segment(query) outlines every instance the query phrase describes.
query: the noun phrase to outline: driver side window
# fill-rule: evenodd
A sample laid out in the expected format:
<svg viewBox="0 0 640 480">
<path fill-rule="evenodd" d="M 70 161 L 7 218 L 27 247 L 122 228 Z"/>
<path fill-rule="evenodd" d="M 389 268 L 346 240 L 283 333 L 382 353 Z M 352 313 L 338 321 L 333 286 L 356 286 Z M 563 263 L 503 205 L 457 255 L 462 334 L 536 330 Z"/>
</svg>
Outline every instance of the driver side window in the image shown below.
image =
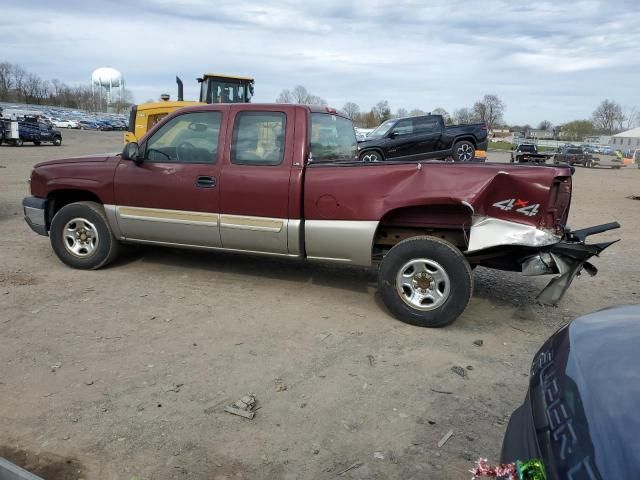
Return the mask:
<svg viewBox="0 0 640 480">
<path fill-rule="evenodd" d="M 146 142 L 145 158 L 151 162 L 174 163 L 216 163 L 222 113 L 217 111 L 197 112 L 188 113 L 175 117 L 164 125 Z"/>
<path fill-rule="evenodd" d="M 412 134 L 414 130 L 412 119 L 406 119 L 398 121 L 394 128 L 393 132 L 399 135 L 403 135 Z"/>
</svg>

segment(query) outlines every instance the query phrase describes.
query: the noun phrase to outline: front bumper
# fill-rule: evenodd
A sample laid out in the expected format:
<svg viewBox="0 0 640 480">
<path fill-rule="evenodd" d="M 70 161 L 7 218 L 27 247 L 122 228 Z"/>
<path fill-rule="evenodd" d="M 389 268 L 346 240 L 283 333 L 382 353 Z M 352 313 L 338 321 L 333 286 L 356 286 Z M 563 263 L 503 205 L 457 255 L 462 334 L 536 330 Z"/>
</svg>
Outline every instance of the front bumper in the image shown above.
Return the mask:
<svg viewBox="0 0 640 480">
<path fill-rule="evenodd" d="M 25 197 L 22 202 L 23 206 L 24 218 L 26 222 L 33 231 L 44 236 L 48 236 L 48 233 L 46 219 L 46 214 L 47 200 L 30 196 L 32 197 Z"/>
</svg>

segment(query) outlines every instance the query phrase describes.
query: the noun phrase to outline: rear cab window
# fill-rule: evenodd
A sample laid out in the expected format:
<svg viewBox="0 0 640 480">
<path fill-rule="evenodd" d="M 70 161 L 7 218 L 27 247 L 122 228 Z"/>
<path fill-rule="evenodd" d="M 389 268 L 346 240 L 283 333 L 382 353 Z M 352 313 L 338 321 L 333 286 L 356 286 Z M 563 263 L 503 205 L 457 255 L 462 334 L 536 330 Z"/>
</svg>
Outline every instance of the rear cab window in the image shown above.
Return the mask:
<svg viewBox="0 0 640 480">
<path fill-rule="evenodd" d="M 348 119 L 335 115 L 327 113 L 311 113 L 311 127 L 310 144 L 311 160 L 313 163 L 328 162 L 351 162 L 357 160 L 357 142 L 352 122 Z"/>
<path fill-rule="evenodd" d="M 253 111 L 239 112 L 236 116 L 231 147 L 231 163 L 238 165 L 258 165 L 273 166 L 282 164 L 284 156 L 284 137 L 286 126 L 286 115 L 281 112 Z"/>
</svg>

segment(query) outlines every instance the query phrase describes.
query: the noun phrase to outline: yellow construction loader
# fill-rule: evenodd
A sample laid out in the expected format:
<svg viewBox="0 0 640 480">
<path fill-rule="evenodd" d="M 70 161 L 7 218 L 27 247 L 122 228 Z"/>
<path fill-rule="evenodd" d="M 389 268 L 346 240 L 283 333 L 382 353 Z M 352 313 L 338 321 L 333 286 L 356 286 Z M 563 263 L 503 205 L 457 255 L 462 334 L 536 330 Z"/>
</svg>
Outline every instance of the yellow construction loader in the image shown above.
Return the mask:
<svg viewBox="0 0 640 480">
<path fill-rule="evenodd" d="M 230 76 L 208 73 L 197 79 L 200 84 L 200 101 L 183 101 L 183 84 L 179 77 L 175 77 L 178 85 L 178 101 L 171 101 L 169 95 L 161 95 L 161 101 L 155 102 L 150 102 L 133 106 L 130 112 L 128 130 L 125 134 L 124 143 L 136 142 L 149 130 L 165 116 L 180 108 L 191 105 L 219 103 L 249 103 L 254 92 L 254 78 Z"/>
</svg>

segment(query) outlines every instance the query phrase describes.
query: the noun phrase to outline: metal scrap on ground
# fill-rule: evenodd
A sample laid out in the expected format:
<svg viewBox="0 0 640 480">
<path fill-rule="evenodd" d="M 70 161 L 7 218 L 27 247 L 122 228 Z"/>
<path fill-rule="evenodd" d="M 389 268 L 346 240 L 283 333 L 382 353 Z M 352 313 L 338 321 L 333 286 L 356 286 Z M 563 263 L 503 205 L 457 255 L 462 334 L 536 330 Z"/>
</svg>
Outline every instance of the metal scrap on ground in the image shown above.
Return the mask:
<svg viewBox="0 0 640 480">
<path fill-rule="evenodd" d="M 234 403 L 234 404 L 225 406 L 224 409 L 225 412 L 244 417 L 249 419 L 253 419 L 255 415 L 257 408 L 257 402 L 255 394 L 249 393 Z"/>
<path fill-rule="evenodd" d="M 442 438 L 437 444 L 440 449 L 449 439 L 450 439 L 454 432 L 452 431 L 454 430 L 449 430 Z"/>
</svg>

